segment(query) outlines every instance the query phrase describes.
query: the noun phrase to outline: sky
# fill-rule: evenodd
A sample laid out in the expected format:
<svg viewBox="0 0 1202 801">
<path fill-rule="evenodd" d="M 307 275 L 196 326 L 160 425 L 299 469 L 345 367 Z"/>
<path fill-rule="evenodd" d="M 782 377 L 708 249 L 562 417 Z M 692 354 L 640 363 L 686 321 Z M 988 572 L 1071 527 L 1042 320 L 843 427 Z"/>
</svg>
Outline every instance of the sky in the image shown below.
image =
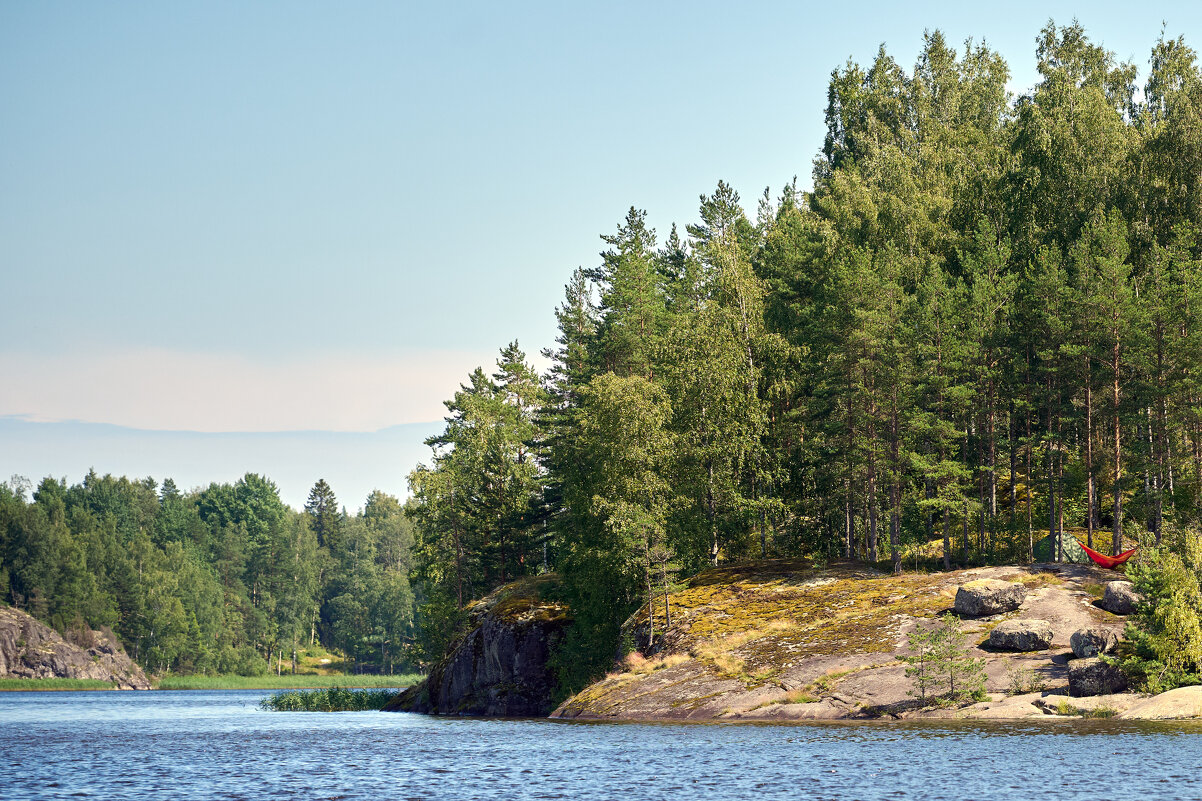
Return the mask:
<svg viewBox="0 0 1202 801">
<path fill-rule="evenodd" d="M 661 236 L 695 219 L 699 197 L 724 179 L 740 192 L 750 215 L 766 185 L 776 194 L 795 174 L 805 188 L 822 141 L 827 80 L 848 59 L 868 63 L 883 43 L 902 65 L 913 65 L 925 30 L 941 29 L 952 43 L 983 39 L 1009 61 L 1016 95 L 1035 83 L 1034 38 L 1049 19 L 1080 22 L 1092 38 L 1142 69 L 1161 30 L 1202 47 L 1202 3 L 727 3 L 85 2 L 0 2 L 0 474 L 80 480 L 88 469 L 201 486 L 258 471 L 276 480 L 285 501 L 299 508 L 315 480 L 325 477 L 351 511 L 375 488 L 405 497 L 407 480 L 459 383 L 516 338 L 539 369 L 555 336 L 554 311 L 573 268 L 597 264 L 601 233 L 611 232 L 631 205 L 644 209 Z"/>
</svg>

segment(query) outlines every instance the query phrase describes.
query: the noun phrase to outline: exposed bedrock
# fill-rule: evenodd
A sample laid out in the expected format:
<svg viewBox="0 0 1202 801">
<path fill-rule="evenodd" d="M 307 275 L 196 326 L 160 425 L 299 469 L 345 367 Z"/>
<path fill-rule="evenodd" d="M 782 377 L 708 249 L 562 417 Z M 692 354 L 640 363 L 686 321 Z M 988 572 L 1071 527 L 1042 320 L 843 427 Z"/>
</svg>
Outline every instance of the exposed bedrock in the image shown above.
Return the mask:
<svg viewBox="0 0 1202 801">
<path fill-rule="evenodd" d="M 121 645 L 111 633 L 82 629 L 76 636 L 77 642 L 68 642 L 56 631 L 20 610 L 5 606 L 0 608 L 0 676 L 19 678 L 61 678 L 90 679 L 111 682 L 121 689 L 150 689 L 150 684 L 141 668 L 129 658 Z"/>
<path fill-rule="evenodd" d="M 557 582 L 554 576 L 542 576 L 504 586 L 469 609 L 468 624 L 446 656 L 432 668 L 424 681 L 406 691 L 384 709 L 391 711 L 508 717 L 545 716 L 552 710 L 555 679 L 548 665 L 550 654 L 570 621 L 565 605 L 544 598 Z"/>
</svg>

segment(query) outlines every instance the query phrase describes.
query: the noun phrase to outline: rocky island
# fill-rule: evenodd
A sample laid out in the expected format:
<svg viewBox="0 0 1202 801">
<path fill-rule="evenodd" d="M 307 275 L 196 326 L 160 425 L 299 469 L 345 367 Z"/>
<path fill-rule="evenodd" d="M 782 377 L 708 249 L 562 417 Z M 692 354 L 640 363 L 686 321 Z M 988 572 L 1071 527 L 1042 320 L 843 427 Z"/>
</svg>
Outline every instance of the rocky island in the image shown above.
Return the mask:
<svg viewBox="0 0 1202 801">
<path fill-rule="evenodd" d="M 554 681 L 544 661 L 569 619 L 562 604 L 542 601 L 531 580 L 503 588 L 472 607 L 469 626 L 449 654 L 431 673 L 428 682 L 411 690 L 393 708 L 440 714 L 539 715 L 578 720 L 802 721 L 813 720 L 943 718 L 1038 719 L 1056 717 L 1183 718 L 1202 714 L 1202 687 L 1189 687 L 1152 697 L 1128 691 L 1123 675 L 1098 656 L 1115 649 L 1135 599 L 1121 574 L 1078 563 L 998 566 L 948 572 L 887 575 L 861 563 L 814 564 L 806 560 L 771 560 L 705 570 L 670 596 L 671 626 L 650 639 L 645 608 L 630 618 L 625 627 L 636 647 L 605 677 L 549 710 Z M 984 701 L 946 706 L 921 702 L 909 675 L 910 633 L 950 612 L 966 639 L 967 657 L 979 661 L 984 673 Z"/>
</svg>

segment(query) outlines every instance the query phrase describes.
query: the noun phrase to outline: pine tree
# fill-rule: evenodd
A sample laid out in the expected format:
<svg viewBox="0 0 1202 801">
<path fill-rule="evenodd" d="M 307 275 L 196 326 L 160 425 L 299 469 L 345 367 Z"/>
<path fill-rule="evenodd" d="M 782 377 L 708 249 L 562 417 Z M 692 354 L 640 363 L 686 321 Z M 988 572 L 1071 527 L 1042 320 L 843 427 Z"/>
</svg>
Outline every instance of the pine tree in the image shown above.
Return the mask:
<svg viewBox="0 0 1202 801">
<path fill-rule="evenodd" d="M 310 491 L 304 510 L 309 516 L 311 529 L 317 537 L 318 545 L 323 547 L 332 548 L 337 544 L 341 523 L 337 498 L 333 490 L 324 479 L 319 479 Z"/>
</svg>

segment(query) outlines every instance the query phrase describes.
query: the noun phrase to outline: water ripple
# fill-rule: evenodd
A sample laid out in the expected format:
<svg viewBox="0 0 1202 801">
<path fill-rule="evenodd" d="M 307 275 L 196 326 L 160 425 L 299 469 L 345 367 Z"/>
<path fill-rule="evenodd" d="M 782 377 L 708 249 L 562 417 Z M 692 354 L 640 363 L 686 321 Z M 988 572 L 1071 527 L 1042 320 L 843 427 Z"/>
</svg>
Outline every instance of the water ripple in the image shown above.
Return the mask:
<svg viewBox="0 0 1202 801">
<path fill-rule="evenodd" d="M 986 799 L 1202 798 L 1202 728 L 1194 724 L 1144 724 L 1103 721 L 981 724 L 947 722 L 908 724 L 772 726 L 758 725 L 579 724 L 546 721 L 443 719 L 384 713 L 271 713 L 257 709 L 261 691 L 126 693 L 11 693 L 0 695 L 0 785 L 5 799 L 121 798 L 268 799 L 282 794 L 315 799 L 486 799 L 590 797 L 612 799 L 898 799 L 919 797 L 926 801 Z"/>
</svg>

